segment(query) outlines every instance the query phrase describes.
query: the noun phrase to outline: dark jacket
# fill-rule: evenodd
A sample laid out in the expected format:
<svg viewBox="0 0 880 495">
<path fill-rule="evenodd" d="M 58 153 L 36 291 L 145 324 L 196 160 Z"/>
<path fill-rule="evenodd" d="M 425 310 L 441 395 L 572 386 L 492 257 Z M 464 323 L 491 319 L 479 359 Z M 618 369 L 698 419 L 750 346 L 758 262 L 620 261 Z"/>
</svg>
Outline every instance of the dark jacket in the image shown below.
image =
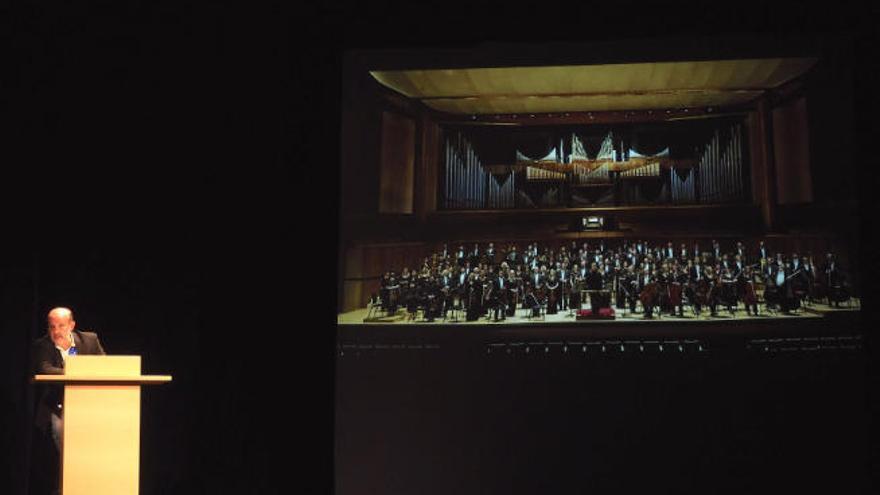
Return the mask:
<svg viewBox="0 0 880 495">
<path fill-rule="evenodd" d="M 32 368 L 33 374 L 64 374 L 64 361 L 60 352 L 47 334 L 33 342 L 32 349 Z M 35 424 L 42 429 L 47 428 L 50 423 L 50 413 L 55 412 L 60 416 L 60 406 L 63 402 L 63 386 L 41 384 L 36 392 L 38 399 L 35 416 Z M 90 332 L 85 332 L 73 330 L 73 336 L 77 354 L 90 355 L 105 355 L 97 334 Z"/>
</svg>

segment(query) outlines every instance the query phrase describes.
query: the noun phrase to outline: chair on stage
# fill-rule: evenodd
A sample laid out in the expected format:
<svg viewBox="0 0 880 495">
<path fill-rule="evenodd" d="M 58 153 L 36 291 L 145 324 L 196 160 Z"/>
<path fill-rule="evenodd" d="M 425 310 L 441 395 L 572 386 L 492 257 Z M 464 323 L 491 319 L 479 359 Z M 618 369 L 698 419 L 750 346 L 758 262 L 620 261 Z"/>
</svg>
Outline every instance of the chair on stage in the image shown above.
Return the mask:
<svg viewBox="0 0 880 495">
<path fill-rule="evenodd" d="M 370 298 L 367 305 L 368 309 L 368 313 L 365 320 L 371 320 L 372 318 L 376 318 L 387 315 L 387 311 L 377 294 L 373 293 Z"/>
<path fill-rule="evenodd" d="M 459 322 L 461 314 L 464 310 L 460 298 L 454 298 L 452 303 L 449 307 L 444 309 L 443 314 L 443 321 L 455 322 Z M 452 317 L 448 320 L 447 316 L 451 311 Z"/>
<path fill-rule="evenodd" d="M 536 299 L 537 304 L 527 304 L 525 316 L 526 320 L 530 320 L 534 318 L 539 318 L 542 320 L 546 320 L 546 302 L 537 301 Z M 535 306 L 538 308 L 538 315 L 533 315 Z"/>
</svg>

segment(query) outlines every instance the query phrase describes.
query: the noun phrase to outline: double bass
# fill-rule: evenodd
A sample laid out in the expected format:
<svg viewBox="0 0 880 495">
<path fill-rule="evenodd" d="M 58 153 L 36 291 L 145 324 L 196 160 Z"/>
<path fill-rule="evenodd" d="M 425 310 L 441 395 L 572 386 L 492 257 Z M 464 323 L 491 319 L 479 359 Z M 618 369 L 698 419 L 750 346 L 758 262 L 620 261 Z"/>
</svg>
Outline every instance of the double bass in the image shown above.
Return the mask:
<svg viewBox="0 0 880 495">
<path fill-rule="evenodd" d="M 651 281 L 642 288 L 639 294 L 639 299 L 644 309 L 646 317 L 651 317 L 653 307 L 658 303 L 660 289 L 658 283 Z M 645 276 L 643 274 L 639 276 Z"/>
<path fill-rule="evenodd" d="M 679 269 L 674 269 L 674 270 L 667 284 L 667 295 L 670 309 L 674 314 L 676 306 L 681 309 L 683 304 L 682 295 L 683 291 L 682 274 Z"/>
</svg>

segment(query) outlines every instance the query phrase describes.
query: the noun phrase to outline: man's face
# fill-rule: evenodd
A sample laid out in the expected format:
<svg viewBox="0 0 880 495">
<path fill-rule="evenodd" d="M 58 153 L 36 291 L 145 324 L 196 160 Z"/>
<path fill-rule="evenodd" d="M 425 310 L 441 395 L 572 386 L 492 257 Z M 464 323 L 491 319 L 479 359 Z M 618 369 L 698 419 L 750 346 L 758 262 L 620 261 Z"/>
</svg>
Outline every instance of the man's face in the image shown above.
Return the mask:
<svg viewBox="0 0 880 495">
<path fill-rule="evenodd" d="M 70 314 L 50 314 L 48 318 L 48 326 L 47 330 L 50 337 L 55 344 L 64 347 L 70 345 L 70 335 L 74 328 L 75 324 Z"/>
</svg>

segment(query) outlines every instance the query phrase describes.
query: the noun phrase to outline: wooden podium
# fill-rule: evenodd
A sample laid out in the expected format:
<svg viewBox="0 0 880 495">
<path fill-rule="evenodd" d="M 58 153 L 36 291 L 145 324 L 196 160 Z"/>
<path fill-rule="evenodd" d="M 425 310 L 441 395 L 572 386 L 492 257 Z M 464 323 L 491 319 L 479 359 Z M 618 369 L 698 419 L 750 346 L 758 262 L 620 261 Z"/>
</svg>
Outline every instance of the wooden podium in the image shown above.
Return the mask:
<svg viewBox="0 0 880 495">
<path fill-rule="evenodd" d="M 36 375 L 33 382 L 49 384 L 60 384 L 64 386 L 64 402 L 62 406 L 64 419 L 63 448 L 61 455 L 61 494 L 68 495 L 137 495 L 139 490 L 140 410 L 141 386 L 171 382 L 172 377 L 167 375 L 141 375 L 141 356 L 127 356 L 81 355 L 67 357 L 64 375 Z"/>
</svg>

